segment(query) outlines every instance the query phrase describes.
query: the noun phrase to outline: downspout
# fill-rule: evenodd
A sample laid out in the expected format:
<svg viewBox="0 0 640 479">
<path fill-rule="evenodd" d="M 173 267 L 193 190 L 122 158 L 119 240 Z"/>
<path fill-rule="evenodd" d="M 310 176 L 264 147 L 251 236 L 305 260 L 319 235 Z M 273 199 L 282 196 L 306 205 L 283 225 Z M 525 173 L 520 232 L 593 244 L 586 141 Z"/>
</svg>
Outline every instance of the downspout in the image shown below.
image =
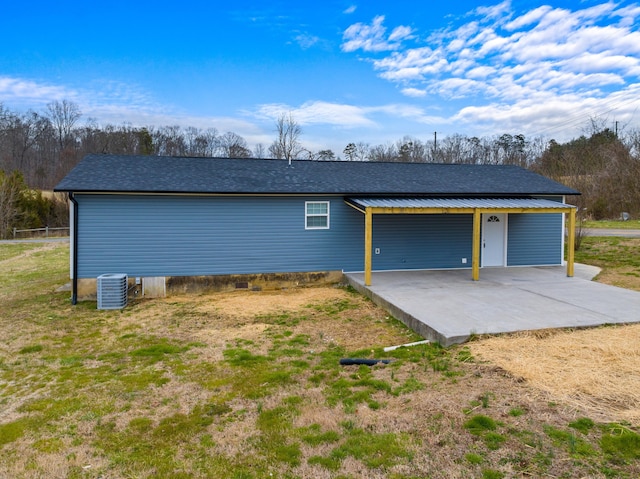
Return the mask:
<svg viewBox="0 0 640 479">
<path fill-rule="evenodd" d="M 74 196 L 73 192 L 68 193 L 69 200 L 74 204 L 73 225 L 73 236 L 72 240 L 73 248 L 73 258 L 72 269 L 73 273 L 72 284 L 72 296 L 71 301 L 73 306 L 77 304 L 77 289 L 78 283 L 77 279 L 78 273 L 78 203 Z"/>
</svg>

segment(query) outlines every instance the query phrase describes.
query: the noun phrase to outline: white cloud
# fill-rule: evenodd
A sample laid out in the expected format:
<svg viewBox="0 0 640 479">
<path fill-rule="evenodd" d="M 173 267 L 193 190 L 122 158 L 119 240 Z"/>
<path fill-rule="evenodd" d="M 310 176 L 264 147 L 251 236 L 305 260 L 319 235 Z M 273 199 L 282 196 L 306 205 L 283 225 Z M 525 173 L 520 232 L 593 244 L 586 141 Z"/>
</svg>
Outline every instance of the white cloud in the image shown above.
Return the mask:
<svg viewBox="0 0 640 479">
<path fill-rule="evenodd" d="M 438 83 L 436 90 L 440 95 L 446 98 L 462 98 L 485 90 L 485 86 L 481 83 L 472 79 L 458 78 L 449 78 Z"/>
<path fill-rule="evenodd" d="M 614 11 L 616 7 L 616 3 L 609 1 L 609 2 L 598 5 L 588 8 L 576 11 L 575 13 L 577 17 L 583 20 L 597 20 L 602 18 L 606 16 Z"/>
<path fill-rule="evenodd" d="M 634 4 L 624 7 L 620 8 L 615 11 L 616 16 L 620 17 L 619 25 L 622 27 L 628 27 L 633 25 L 637 17 L 640 17 L 640 6 Z"/>
<path fill-rule="evenodd" d="M 388 39 L 390 42 L 394 42 L 404 40 L 412 37 L 412 28 L 405 26 L 400 26 L 395 28 L 389 36 Z"/>
<path fill-rule="evenodd" d="M 399 86 L 402 94 L 408 97 L 442 99 L 449 114 L 440 119 L 446 123 L 504 130 L 513 127 L 528 131 L 545 130 L 572 118 L 584 121 L 602 111 L 611 111 L 610 103 L 616 98 L 615 113 L 618 120 L 635 118 L 637 123 L 640 99 L 637 95 L 640 81 L 640 6 L 636 3 L 621 7 L 620 2 L 606 1 L 587 7 L 559 8 L 547 5 L 520 11 L 507 0 L 492 6 L 479 7 L 453 22 L 451 26 L 430 33 L 422 43 L 410 49 L 398 44 L 396 48 L 388 48 L 389 38 L 384 36 L 383 17 L 378 17 L 359 41 L 377 39 L 381 47 L 376 50 L 368 46 L 352 46 L 365 52 L 388 52 L 369 59 L 379 76 Z M 420 37 L 416 29 L 407 32 L 410 37 Z"/>
<path fill-rule="evenodd" d="M 414 97 L 418 98 L 426 96 L 427 93 L 426 90 L 414 88 L 405 88 L 400 91 L 405 95 L 410 97 Z"/>
<path fill-rule="evenodd" d="M 494 6 L 484 7 L 485 6 L 478 7 L 473 11 L 477 16 L 484 17 L 490 19 L 498 18 L 504 14 L 509 13 L 511 6 L 511 0 L 506 0 L 501 3 Z"/>
<path fill-rule="evenodd" d="M 192 126 L 200 128 L 216 128 L 223 132 L 228 131 L 242 131 L 247 137 L 258 135 L 259 129 L 250 122 L 230 117 L 210 117 L 185 115 L 170 105 L 162 105 L 157 103 L 143 90 L 135 86 L 118 82 L 99 80 L 85 84 L 82 89 L 19 78 L 0 77 L 0 102 L 4 102 L 11 108 L 38 108 L 44 110 L 46 104 L 58 100 L 69 100 L 77 104 L 82 113 L 83 120 L 92 119 L 103 125 L 109 124 L 120 125 L 125 121 L 135 126 L 164 126 L 169 125 Z"/>
<path fill-rule="evenodd" d="M 66 85 L 57 85 L 24 78 L 0 77 L 0 102 L 5 103 L 11 108 L 44 110 L 47 104 L 53 101 L 69 100 L 77 104 L 85 119 L 92 118 L 104 123 L 111 123 L 120 124 L 124 121 L 131 122 L 136 122 L 135 118 L 144 118 L 156 115 L 160 112 L 166 112 L 170 110 L 166 105 L 162 106 L 154 102 L 145 91 L 135 86 L 113 81 L 98 80 L 85 83 L 80 87 L 74 87 Z"/>
<path fill-rule="evenodd" d="M 78 97 L 78 92 L 70 88 L 57 85 L 53 85 L 26 79 L 9 77 L 0 77 L 0 101 L 18 104 L 37 104 L 43 106 L 52 101 L 67 99 L 73 101 Z"/>
<path fill-rule="evenodd" d="M 636 57 L 619 55 L 612 55 L 605 53 L 595 53 L 585 52 L 577 56 L 566 60 L 560 63 L 567 69 L 575 72 L 588 73 L 614 71 L 619 71 L 625 74 L 638 76 L 640 65 L 640 59 Z"/>
<path fill-rule="evenodd" d="M 468 70 L 466 74 L 467 78 L 478 79 L 484 79 L 496 72 L 495 68 L 488 66 L 481 65 L 483 66 L 476 66 Z"/>
<path fill-rule="evenodd" d="M 464 107 L 451 118 L 452 122 L 460 127 L 472 128 L 477 134 L 490 135 L 507 131 L 524 132 L 527 136 L 546 135 L 561 140 L 567 140 L 567 125 L 572 128 L 584 126 L 590 119 L 613 113 L 616 119 L 625 122 L 632 121 L 638 104 L 637 99 L 640 92 L 640 84 L 635 84 L 604 98 L 586 97 L 574 93 L 553 96 L 546 93 L 533 96 L 509 104 L 499 103 L 490 103 L 485 105 Z"/>
<path fill-rule="evenodd" d="M 260 118 L 267 118 L 275 120 L 283 114 L 291 114 L 300 125 L 325 124 L 329 124 L 347 128 L 360 127 L 371 127 L 375 126 L 375 122 L 367 118 L 367 111 L 363 108 L 351 105 L 339 104 L 320 101 L 307 102 L 297 107 L 293 107 L 285 104 L 266 104 L 262 105 L 258 108 L 257 115 Z"/>
<path fill-rule="evenodd" d="M 372 113 L 383 113 L 394 117 L 415 119 L 423 116 L 424 112 L 422 109 L 413 105 L 403 104 L 391 104 L 387 105 L 366 108 L 365 111 Z"/>
<path fill-rule="evenodd" d="M 428 75 L 433 75 L 438 74 L 448 69 L 449 65 L 441 50 L 433 50 L 428 47 L 411 49 L 403 53 L 395 53 L 381 60 L 373 61 L 375 69 L 383 71 L 380 76 L 386 79 L 394 81 L 417 80 L 421 79 Z"/>
<path fill-rule="evenodd" d="M 375 129 L 381 127 L 376 120 L 380 115 L 393 118 L 419 120 L 425 117 L 425 113 L 423 109 L 414 105 L 406 104 L 390 104 L 374 106 L 360 106 L 319 101 L 305 103 L 297 107 L 283 104 L 269 104 L 261 105 L 255 114 L 256 118 L 274 120 L 285 114 L 291 114 L 301 126 L 320 125 L 330 125 L 346 129 L 364 128 Z M 419 91 L 414 93 L 419 95 Z"/>
<path fill-rule="evenodd" d="M 545 5 L 528 12 L 507 23 L 504 28 L 507 30 L 515 30 L 532 24 L 537 22 L 547 14 L 552 8 L 551 6 Z"/>
<path fill-rule="evenodd" d="M 411 38 L 412 28 L 404 26 L 396 27 L 389 36 L 386 36 L 386 29 L 383 25 L 385 17 L 381 15 L 375 17 L 370 25 L 364 24 L 359 22 L 348 27 L 343 34 L 343 43 L 341 47 L 343 51 L 350 52 L 358 50 L 362 50 L 366 52 L 378 52 L 395 50 L 401 47 L 401 41 L 406 39 Z"/>
<path fill-rule="evenodd" d="M 477 21 L 473 21 L 460 26 L 452 31 L 447 30 L 432 32 L 428 40 L 429 43 L 441 46 L 449 51 L 457 51 L 464 48 L 472 37 L 476 36 L 481 27 Z"/>
<path fill-rule="evenodd" d="M 556 8 L 546 5 L 517 13 L 509 0 L 493 6 L 476 8 L 454 26 L 430 33 L 426 42 L 414 48 L 404 48 L 400 45 L 392 52 L 381 58 L 372 58 L 371 62 L 380 77 L 399 85 L 404 95 L 414 97 L 436 95 L 444 99 L 465 100 L 475 105 L 462 110 L 460 118 L 467 118 L 470 111 L 508 112 L 512 115 L 531 98 L 544 98 L 546 103 L 561 105 L 569 112 L 588 104 L 596 105 L 621 88 L 639 82 L 640 62 L 640 7 L 635 4 L 622 7 L 611 1 L 580 9 Z M 383 51 L 388 39 L 384 37 L 383 17 L 376 18 L 364 38 L 379 40 L 381 47 L 376 50 L 368 45 L 359 47 L 365 51 Z M 534 104 L 527 111 L 551 111 Z M 358 23 L 360 33 L 366 32 Z M 573 102 L 564 101 L 570 95 Z M 637 108 L 639 100 L 633 99 Z M 413 36 L 415 31 L 406 34 Z"/>
<path fill-rule="evenodd" d="M 295 39 L 302 49 L 306 50 L 317 44 L 320 40 L 320 38 L 316 36 L 306 33 L 301 33 L 296 35 Z"/>
<path fill-rule="evenodd" d="M 355 12 L 357 8 L 357 6 L 355 5 L 351 5 L 342 12 L 345 14 L 351 14 Z"/>
<path fill-rule="evenodd" d="M 497 35 L 492 31 L 491 34 L 487 34 L 485 39 L 482 43 L 480 48 L 478 51 L 478 55 L 480 57 L 489 55 L 495 52 L 499 52 L 511 41 L 515 40 L 515 38 L 509 39 Z"/>
</svg>

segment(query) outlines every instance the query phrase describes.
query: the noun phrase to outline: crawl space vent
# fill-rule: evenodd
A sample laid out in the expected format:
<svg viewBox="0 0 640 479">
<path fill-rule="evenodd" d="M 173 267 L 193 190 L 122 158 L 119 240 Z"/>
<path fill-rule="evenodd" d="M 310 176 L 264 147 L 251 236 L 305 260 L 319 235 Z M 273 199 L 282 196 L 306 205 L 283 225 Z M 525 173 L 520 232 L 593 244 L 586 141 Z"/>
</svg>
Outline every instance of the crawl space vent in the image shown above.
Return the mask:
<svg viewBox="0 0 640 479">
<path fill-rule="evenodd" d="M 97 309 L 123 309 L 127 304 L 127 274 L 104 274 L 97 277 Z"/>
</svg>

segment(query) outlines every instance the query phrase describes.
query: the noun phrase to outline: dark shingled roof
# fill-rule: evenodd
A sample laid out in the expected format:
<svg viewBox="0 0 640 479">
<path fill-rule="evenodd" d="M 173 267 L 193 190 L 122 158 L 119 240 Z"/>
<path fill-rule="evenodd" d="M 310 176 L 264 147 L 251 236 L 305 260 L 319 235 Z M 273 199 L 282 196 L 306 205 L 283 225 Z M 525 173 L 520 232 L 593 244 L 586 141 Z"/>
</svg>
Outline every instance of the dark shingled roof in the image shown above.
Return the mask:
<svg viewBox="0 0 640 479">
<path fill-rule="evenodd" d="M 511 166 L 416 163 L 400 163 L 294 160 L 290 166 L 286 160 L 135 156 L 104 155 L 88 155 L 55 187 L 55 191 L 89 192 L 176 193 L 227 194 L 321 194 L 398 196 L 402 195 L 481 196 L 511 196 L 541 194 L 566 195 L 580 194 L 574 190 L 540 175 L 516 166 Z"/>
</svg>

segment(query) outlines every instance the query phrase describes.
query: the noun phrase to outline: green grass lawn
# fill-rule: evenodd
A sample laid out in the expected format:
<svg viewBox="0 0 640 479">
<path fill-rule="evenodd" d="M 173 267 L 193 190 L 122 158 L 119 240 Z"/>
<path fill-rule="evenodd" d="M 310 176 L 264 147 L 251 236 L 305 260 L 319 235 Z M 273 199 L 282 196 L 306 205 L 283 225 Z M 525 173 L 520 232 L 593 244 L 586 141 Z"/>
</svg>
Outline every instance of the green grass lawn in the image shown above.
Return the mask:
<svg viewBox="0 0 640 479">
<path fill-rule="evenodd" d="M 580 249 L 575 252 L 575 262 L 594 265 L 602 268 L 602 272 L 598 275 L 598 281 L 617 286 L 640 291 L 640 238 L 606 237 L 582 237 Z"/>
<path fill-rule="evenodd" d="M 593 228 L 600 229 L 598 228 L 621 229 L 640 229 L 640 220 L 630 220 L 626 221 L 616 220 L 601 220 L 599 221 L 584 221 L 582 226 L 589 228 Z"/>
<path fill-rule="evenodd" d="M 432 344 L 383 353 L 381 347 L 417 339 L 415 335 L 357 293 L 340 287 L 328 290 L 328 298 L 265 313 L 249 307 L 233 315 L 221 303 L 270 297 L 262 293 L 215 294 L 132 301 L 123 311 L 97 311 L 95 301 L 71 306 L 69 294 L 54 291 L 68 280 L 68 245 L 41 246 L 2 245 L 0 251 L 0 477 L 5 478 L 335 478 L 566 477 L 639 478 L 640 438 L 632 424 L 597 422 L 531 389 L 499 368 L 476 361 L 464 345 L 445 349 Z M 387 366 L 339 366 L 340 357 L 388 358 L 393 361 Z"/>
</svg>

